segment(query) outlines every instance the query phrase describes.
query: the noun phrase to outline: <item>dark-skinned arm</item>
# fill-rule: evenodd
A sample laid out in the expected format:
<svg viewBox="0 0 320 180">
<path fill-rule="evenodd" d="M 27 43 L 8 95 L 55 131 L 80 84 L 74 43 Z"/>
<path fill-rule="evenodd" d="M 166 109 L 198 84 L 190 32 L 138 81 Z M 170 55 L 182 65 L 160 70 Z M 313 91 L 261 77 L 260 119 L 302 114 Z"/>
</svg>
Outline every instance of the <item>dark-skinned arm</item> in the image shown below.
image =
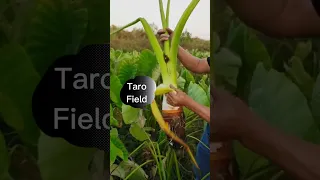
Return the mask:
<svg viewBox="0 0 320 180">
<path fill-rule="evenodd" d="M 203 105 L 198 103 L 188 96 L 187 95 L 184 105 L 185 107 L 197 114 L 203 119 L 207 122 L 210 123 L 210 107 L 207 107 Z"/>
<path fill-rule="evenodd" d="M 201 59 L 194 56 L 181 47 L 179 46 L 178 54 L 178 58 L 185 68 L 194 73 L 201 74 L 208 73 L 210 72 L 210 68 L 208 64 L 207 59 Z"/>
<path fill-rule="evenodd" d="M 262 1 L 252 0 L 225 0 L 239 18 L 245 23 L 255 29 L 265 34 L 270 36 L 283 37 L 301 37 L 320 36 L 320 18 L 311 0 L 266 0 Z"/>
<path fill-rule="evenodd" d="M 185 93 L 172 85 L 170 85 L 171 88 L 175 90 L 175 92 L 168 92 L 170 93 L 166 94 L 167 100 L 168 103 L 173 106 L 183 106 L 189 109 L 200 116 L 202 118 L 207 122 L 209 123 L 210 121 L 210 108 L 200 104 L 195 101 Z"/>
<path fill-rule="evenodd" d="M 240 140 L 244 146 L 253 151 L 259 154 L 268 158 L 272 161 L 277 164 L 284 169 L 287 173 L 293 177 L 298 179 L 309 180 L 320 180 L 320 146 L 304 141 L 296 137 L 288 135 L 274 128 L 267 124 L 263 121 L 259 119 L 251 126 L 250 131 L 248 131 L 241 136 Z"/>
</svg>

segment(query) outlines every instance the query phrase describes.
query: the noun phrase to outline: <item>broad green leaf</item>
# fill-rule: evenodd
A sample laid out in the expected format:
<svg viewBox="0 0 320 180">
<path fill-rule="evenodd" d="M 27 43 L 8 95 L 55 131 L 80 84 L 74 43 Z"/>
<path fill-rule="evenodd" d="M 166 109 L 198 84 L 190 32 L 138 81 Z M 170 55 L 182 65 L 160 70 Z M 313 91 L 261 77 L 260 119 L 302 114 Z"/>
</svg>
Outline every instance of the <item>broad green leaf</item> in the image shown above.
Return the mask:
<svg viewBox="0 0 320 180">
<path fill-rule="evenodd" d="M 119 124 L 118 120 L 114 118 L 113 113 L 113 108 L 111 104 L 110 105 L 110 124 L 111 126 L 115 126 L 118 127 L 119 125 Z"/>
<path fill-rule="evenodd" d="M 216 78 L 216 85 L 219 86 L 231 86 L 234 88 L 238 87 L 237 86 L 237 79 L 239 71 L 242 65 L 242 62 L 240 58 L 228 49 L 222 47 L 218 53 L 214 55 L 213 65 L 214 71 Z"/>
<path fill-rule="evenodd" d="M 0 178 L 6 176 L 8 174 L 9 166 L 9 160 L 8 151 L 6 147 L 6 143 L 3 135 L 0 130 L 0 160 L 1 158 L 0 163 Z"/>
<path fill-rule="evenodd" d="M 122 102 L 120 96 L 120 92 L 122 88 L 122 85 L 118 77 L 114 75 L 111 74 L 110 79 L 110 97 L 113 102 L 120 108 L 122 106 Z"/>
<path fill-rule="evenodd" d="M 190 82 L 195 82 L 195 80 L 193 76 L 188 70 L 184 68 L 181 73 L 181 77 L 185 79 L 185 87 L 184 89 L 188 87 Z"/>
<path fill-rule="evenodd" d="M 309 55 L 312 50 L 312 44 L 311 40 L 309 40 L 305 42 L 300 42 L 298 43 L 296 48 L 295 53 L 294 55 L 298 57 L 303 60 Z"/>
<path fill-rule="evenodd" d="M 314 121 L 306 99 L 295 84 L 292 83 L 285 75 L 274 70 L 267 71 L 264 67 L 262 63 L 259 63 L 254 73 L 251 85 L 251 92 L 249 98 L 249 104 L 252 110 L 271 125 L 289 134 L 302 138 L 308 134 L 310 128 L 314 125 Z M 254 153 L 238 144 L 235 148 L 237 155 L 237 159 L 241 172 L 247 172 L 252 165 L 252 164 L 258 156 Z M 262 158 L 258 163 L 254 164 L 251 170 L 255 170 L 268 162 L 267 160 Z"/>
<path fill-rule="evenodd" d="M 208 85 L 206 83 L 207 76 L 204 75 L 204 77 L 203 75 L 199 83 L 198 84 L 205 90 L 209 89 L 208 88 Z"/>
<path fill-rule="evenodd" d="M 226 47 L 228 48 L 239 55 L 240 56 L 242 56 L 244 52 L 244 44 L 248 37 L 248 29 L 243 23 L 239 23 L 234 20 L 230 22 L 230 24 L 226 42 Z"/>
<path fill-rule="evenodd" d="M 187 94 L 194 100 L 199 103 L 203 105 L 208 106 L 210 105 L 210 102 L 207 96 L 207 94 L 204 89 L 203 89 L 197 84 L 190 82 L 188 89 L 188 90 Z"/>
<path fill-rule="evenodd" d="M 155 68 L 157 67 L 158 63 L 156 57 L 153 52 L 147 49 L 142 51 L 141 51 L 138 62 L 136 63 L 138 64 L 137 66 L 138 68 L 136 76 L 147 76 L 152 77 L 152 74 Z"/>
<path fill-rule="evenodd" d="M 160 66 L 158 64 L 155 69 L 153 71 L 151 76 L 154 81 L 157 81 L 159 78 L 161 74 Z"/>
<path fill-rule="evenodd" d="M 179 76 L 178 81 L 177 79 L 178 88 L 184 90 L 185 85 L 186 81 L 183 77 Z"/>
<path fill-rule="evenodd" d="M 137 122 L 139 120 L 140 112 L 141 109 L 137 108 L 134 108 L 128 105 L 123 104 L 122 107 L 122 113 L 123 119 L 125 123 L 126 124 L 130 124 L 134 122 Z"/>
<path fill-rule="evenodd" d="M 258 62 L 263 62 L 266 68 L 271 68 L 272 64 L 271 59 L 268 52 L 266 48 L 262 42 L 255 34 L 251 33 L 249 37 L 245 42 L 244 47 L 244 60 L 249 68 L 253 70 L 254 70 Z"/>
<path fill-rule="evenodd" d="M 148 139 L 148 136 L 151 136 L 145 132 L 143 128 L 141 128 L 138 124 L 134 123 L 132 124 L 131 125 L 131 126 L 129 130 L 131 135 L 135 138 L 140 141 L 144 141 Z"/>
<path fill-rule="evenodd" d="M 91 178 L 91 175 L 88 168 L 96 150 L 97 149 L 91 148 L 85 148 L 77 147 L 68 143 L 68 142 L 61 138 L 53 138 L 48 136 L 44 134 L 41 134 L 38 147 L 39 157 L 38 163 L 43 180 L 87 180 Z"/>
<path fill-rule="evenodd" d="M 31 23 L 27 33 L 26 43 L 25 46 L 36 69 L 42 76 L 49 66 L 59 57 L 69 54 L 75 54 L 79 49 L 79 47 L 87 30 L 88 14 L 86 9 L 76 9 L 66 1 L 60 0 L 50 1 L 41 0 L 37 4 L 35 15 Z"/>
<path fill-rule="evenodd" d="M 120 166 L 116 164 L 112 164 L 110 167 L 111 178 L 113 176 L 114 176 L 118 177 L 122 179 L 125 179 L 126 175 L 126 171 Z"/>
<path fill-rule="evenodd" d="M 121 149 L 117 148 L 114 144 L 113 141 L 110 141 L 110 165 L 112 165 L 115 161 L 117 157 L 123 158 L 123 151 L 122 153 Z"/>
<path fill-rule="evenodd" d="M 26 143 L 34 144 L 35 145 L 40 134 L 37 126 L 33 118 L 32 113 L 32 98 L 33 92 L 40 79 L 39 75 L 35 71 L 31 62 L 24 50 L 20 45 L 14 44 L 8 44 L 0 49 L 0 94 L 0 112 L 4 119 L 7 124 L 16 129 Z"/>
<path fill-rule="evenodd" d="M 113 169 L 115 173 L 112 173 L 113 176 L 116 176 L 121 178 L 126 177 L 134 170 L 139 167 L 139 165 L 132 161 L 124 161 L 126 162 L 122 162 L 117 166 L 113 166 L 114 169 Z M 130 180 L 144 180 L 148 179 L 148 176 L 143 169 L 144 168 L 140 168 L 132 174 L 129 179 Z M 125 174 L 120 174 L 120 173 L 124 173 Z"/>
<path fill-rule="evenodd" d="M 306 71 L 302 63 L 302 60 L 298 57 L 293 56 L 289 61 L 290 65 L 284 64 L 285 68 L 288 74 L 293 81 L 300 89 L 308 100 L 312 98 L 312 93 L 314 84 L 314 80 L 313 79 Z"/>
<path fill-rule="evenodd" d="M 117 156 L 121 158 L 125 161 L 129 160 L 128 159 L 128 152 L 123 143 L 118 136 L 118 132 L 116 128 L 112 128 L 110 132 L 110 165 L 113 164 Z"/>
<path fill-rule="evenodd" d="M 118 68 L 118 78 L 119 78 L 121 83 L 124 84 L 125 84 L 127 80 L 132 79 L 136 76 L 137 70 L 137 66 L 136 62 L 131 59 L 125 59 L 120 62 Z"/>
</svg>

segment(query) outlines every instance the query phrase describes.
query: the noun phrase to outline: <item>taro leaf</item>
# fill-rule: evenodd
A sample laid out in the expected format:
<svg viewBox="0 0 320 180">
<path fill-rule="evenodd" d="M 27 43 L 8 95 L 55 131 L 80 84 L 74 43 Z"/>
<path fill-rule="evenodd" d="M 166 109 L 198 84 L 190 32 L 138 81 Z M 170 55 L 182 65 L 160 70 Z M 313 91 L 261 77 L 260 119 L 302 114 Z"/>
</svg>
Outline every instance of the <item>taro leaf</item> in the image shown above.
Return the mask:
<svg viewBox="0 0 320 180">
<path fill-rule="evenodd" d="M 138 68 L 136 76 L 147 76 L 152 77 L 152 74 L 154 70 L 157 66 L 158 65 L 156 57 L 153 52 L 147 49 L 142 51 L 141 51 L 138 62 L 136 63 L 138 64 L 137 66 Z"/>
<path fill-rule="evenodd" d="M 37 126 L 33 118 L 32 113 L 32 98 L 33 92 L 40 79 L 39 76 L 34 69 L 32 64 L 24 50 L 20 45 L 13 44 L 9 44 L 0 49 L 0 65 L 0 113 L 7 124 L 16 130 L 20 134 L 22 138 L 26 143 L 35 144 L 37 143 L 37 140 L 40 134 Z"/>
<path fill-rule="evenodd" d="M 305 60 L 308 55 L 309 55 L 312 50 L 312 44 L 311 40 L 306 41 L 308 42 L 299 42 L 297 45 L 297 46 L 295 50 L 295 54 L 293 54 L 303 60 Z"/>
<path fill-rule="evenodd" d="M 111 170 L 112 174 L 110 175 L 119 177 L 123 179 L 124 179 L 134 170 L 139 167 L 139 165 L 132 161 L 124 161 L 126 162 L 122 162 L 118 165 L 115 165 L 111 166 Z M 144 170 L 141 167 L 133 173 L 128 179 L 129 180 L 144 180 L 148 179 L 148 176 Z"/>
<path fill-rule="evenodd" d="M 181 77 L 185 79 L 185 84 L 184 89 L 186 89 L 189 85 L 190 82 L 195 82 L 195 80 L 193 76 L 188 70 L 184 68 L 181 73 Z"/>
<path fill-rule="evenodd" d="M 119 78 L 121 83 L 124 84 L 125 84 L 127 80 L 132 79 L 136 76 L 137 70 L 137 65 L 135 61 L 131 59 L 126 59 L 121 61 L 120 60 L 118 67 L 118 78 Z"/>
<path fill-rule="evenodd" d="M 154 68 L 154 69 L 151 76 L 154 81 L 157 81 L 159 78 L 161 74 L 161 72 L 159 64 L 155 67 L 157 68 Z"/>
<path fill-rule="evenodd" d="M 300 89 L 309 101 L 312 97 L 312 93 L 314 84 L 314 81 L 312 77 L 306 72 L 302 63 L 302 60 L 298 57 L 293 56 L 289 61 L 289 62 L 291 65 L 290 66 L 286 64 L 284 65 L 286 70 L 290 77 L 293 81 Z"/>
<path fill-rule="evenodd" d="M 118 120 L 114 118 L 113 113 L 113 108 L 111 104 L 110 105 L 110 124 L 111 126 L 115 126 L 118 127 L 119 125 L 119 124 Z"/>
<path fill-rule="evenodd" d="M 8 152 L 6 147 L 6 143 L 3 135 L 0 130 L 0 160 L 1 158 L 0 163 L 0 179 L 1 179 L 6 176 L 8 175 L 9 163 L 9 159 Z"/>
<path fill-rule="evenodd" d="M 187 89 L 187 91 L 188 96 L 189 96 L 194 100 L 200 104 L 204 105 L 209 107 L 210 105 L 210 100 L 207 95 L 207 94 L 203 88 L 199 85 L 192 82 L 191 81 Z M 187 117 L 194 114 L 194 112 L 187 108 L 183 107 L 183 110 L 186 117 Z"/>
<path fill-rule="evenodd" d="M 120 96 L 120 92 L 122 88 L 122 85 L 118 77 L 114 75 L 111 75 L 110 78 L 110 97 L 113 102 L 117 105 L 117 107 L 121 108 L 122 104 Z"/>
<path fill-rule="evenodd" d="M 207 96 L 207 94 L 203 88 L 201 88 L 201 86 L 192 82 L 190 82 L 188 89 L 188 93 L 187 91 L 188 97 L 189 95 L 192 99 L 200 104 L 207 106 L 210 106 L 210 102 Z"/>
<path fill-rule="evenodd" d="M 68 143 L 68 142 L 61 138 L 54 138 L 41 134 L 39 141 L 38 151 L 39 153 L 39 158 L 38 162 L 41 174 L 43 180 L 86 180 L 91 178 L 91 174 L 88 168 L 93 157 L 96 151 L 96 148 L 87 148 L 77 147 Z"/>
<path fill-rule="evenodd" d="M 179 78 L 177 80 L 178 88 L 184 90 L 185 85 L 186 81 L 183 77 L 179 76 Z"/>
<path fill-rule="evenodd" d="M 75 9 L 69 5 L 67 1 L 60 0 L 50 1 L 40 0 L 37 5 L 35 15 L 28 30 L 25 46 L 30 57 L 37 71 L 42 75 L 53 62 L 55 59 L 64 55 L 77 53 L 77 52 L 85 34 L 87 29 L 88 17 L 87 9 Z"/>
<path fill-rule="evenodd" d="M 239 72 L 239 68 L 242 66 L 242 62 L 240 58 L 228 49 L 226 48 L 221 48 L 221 49 L 218 53 L 214 55 L 213 65 L 216 78 L 216 82 L 217 86 L 229 86 L 233 87 L 233 89 L 237 87 L 237 77 Z"/>
<path fill-rule="evenodd" d="M 257 66 L 252 81 L 251 88 L 251 92 L 249 103 L 253 110 L 263 117 L 267 121 L 271 124 L 289 133 L 302 137 L 305 133 L 307 129 L 313 125 L 314 121 L 306 99 L 300 91 L 298 87 L 293 83 L 283 74 L 271 69 L 268 73 L 261 63 Z"/>
<path fill-rule="evenodd" d="M 122 107 L 122 113 L 123 119 L 125 123 L 126 124 L 130 124 L 138 121 L 140 116 L 140 110 L 142 109 L 138 108 L 134 108 L 128 105 L 123 104 Z"/>
<path fill-rule="evenodd" d="M 254 73 L 251 85 L 251 92 L 249 98 L 249 104 L 253 111 L 259 115 L 263 119 L 271 125 L 285 132 L 302 138 L 307 134 L 310 128 L 314 125 L 314 121 L 306 99 L 297 86 L 288 79 L 285 75 L 274 70 L 267 71 L 264 67 L 262 63 L 259 63 Z M 241 172 L 246 173 L 249 169 L 253 171 L 269 162 L 265 159 L 261 158 L 253 165 L 258 156 L 238 143 L 235 147 L 237 161 Z"/>
<path fill-rule="evenodd" d="M 148 139 L 148 135 L 149 137 L 150 135 L 146 133 L 144 129 L 140 127 L 137 123 L 133 123 L 132 125 L 131 123 L 131 126 L 129 130 L 131 135 L 135 138 L 140 141 L 144 141 Z"/>
<path fill-rule="evenodd" d="M 249 37 L 245 42 L 244 47 L 244 59 L 243 59 L 248 67 L 252 70 L 254 70 L 255 69 L 258 62 L 263 62 L 266 68 L 271 68 L 272 64 L 272 62 L 268 52 L 262 41 L 253 33 L 251 33 Z"/>
<path fill-rule="evenodd" d="M 116 159 L 117 156 L 121 158 L 125 161 L 129 160 L 128 159 L 128 152 L 123 143 L 119 138 L 117 129 L 113 128 L 112 128 L 110 132 L 110 165 L 112 165 Z"/>
<path fill-rule="evenodd" d="M 207 76 L 205 75 L 203 75 L 202 78 L 201 78 L 199 83 L 198 84 L 205 90 L 209 89 L 208 88 L 208 85 L 206 83 Z"/>
<path fill-rule="evenodd" d="M 117 148 L 114 144 L 113 141 L 110 141 L 110 165 L 112 165 L 115 161 L 117 157 L 123 158 L 123 154 L 121 150 L 122 149 Z"/>
<path fill-rule="evenodd" d="M 247 34 L 248 34 L 248 30 L 246 26 L 242 23 L 240 23 L 240 24 L 233 20 L 230 24 L 227 38 L 226 43 L 226 47 L 227 47 L 231 50 L 239 55 L 239 56 L 243 55 L 244 51 L 244 44 L 248 37 Z"/>
<path fill-rule="evenodd" d="M 120 166 L 116 164 L 112 164 L 110 167 L 111 178 L 113 176 L 114 176 L 118 177 L 122 179 L 125 179 L 126 175 L 126 171 Z"/>
</svg>

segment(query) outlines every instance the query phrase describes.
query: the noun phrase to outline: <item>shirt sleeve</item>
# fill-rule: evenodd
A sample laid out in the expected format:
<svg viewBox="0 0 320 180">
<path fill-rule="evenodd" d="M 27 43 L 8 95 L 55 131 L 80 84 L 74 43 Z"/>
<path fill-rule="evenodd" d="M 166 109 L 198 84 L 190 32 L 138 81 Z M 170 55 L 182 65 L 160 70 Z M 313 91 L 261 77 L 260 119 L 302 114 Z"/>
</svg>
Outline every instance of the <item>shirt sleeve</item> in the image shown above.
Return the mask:
<svg viewBox="0 0 320 180">
<path fill-rule="evenodd" d="M 312 5 L 313 3 L 314 8 L 319 16 L 320 16 L 320 0 L 312 0 Z"/>
<path fill-rule="evenodd" d="M 210 66 L 210 57 L 207 57 L 207 61 L 209 66 Z"/>
</svg>

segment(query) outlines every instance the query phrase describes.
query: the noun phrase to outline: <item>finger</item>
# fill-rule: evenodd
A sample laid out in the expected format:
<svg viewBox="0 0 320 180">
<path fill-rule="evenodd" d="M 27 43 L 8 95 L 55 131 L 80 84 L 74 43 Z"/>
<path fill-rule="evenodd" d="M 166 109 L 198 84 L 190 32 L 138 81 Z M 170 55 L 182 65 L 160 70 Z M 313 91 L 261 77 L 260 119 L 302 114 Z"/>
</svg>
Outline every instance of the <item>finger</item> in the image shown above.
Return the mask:
<svg viewBox="0 0 320 180">
<path fill-rule="evenodd" d="M 172 34 L 173 32 L 174 31 L 169 28 L 166 28 L 166 32 L 167 30 L 168 34 Z"/>
<path fill-rule="evenodd" d="M 171 84 L 168 86 L 176 91 L 180 90 L 178 89 L 174 86 Z"/>
<path fill-rule="evenodd" d="M 175 94 L 175 92 L 169 92 L 168 95 L 169 98 L 173 98 L 173 97 Z"/>
<path fill-rule="evenodd" d="M 162 38 L 161 37 L 160 42 L 164 42 L 170 40 L 167 38 Z"/>
<path fill-rule="evenodd" d="M 160 35 L 165 33 L 165 30 L 163 29 L 161 29 L 157 31 L 157 34 Z"/>
<path fill-rule="evenodd" d="M 160 38 L 169 38 L 171 36 L 167 34 L 162 34 L 161 33 Z"/>
</svg>

